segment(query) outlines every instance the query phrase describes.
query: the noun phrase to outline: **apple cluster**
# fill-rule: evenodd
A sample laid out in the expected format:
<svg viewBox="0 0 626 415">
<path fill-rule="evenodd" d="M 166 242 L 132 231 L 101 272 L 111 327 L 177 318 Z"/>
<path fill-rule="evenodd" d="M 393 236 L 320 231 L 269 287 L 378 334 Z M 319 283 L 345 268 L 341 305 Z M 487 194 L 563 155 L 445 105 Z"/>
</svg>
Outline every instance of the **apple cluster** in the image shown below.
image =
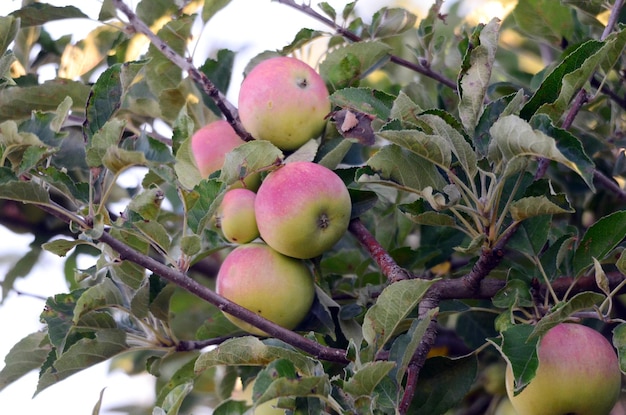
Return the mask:
<svg viewBox="0 0 626 415">
<path fill-rule="evenodd" d="M 347 230 L 351 212 L 350 195 L 343 181 L 330 169 L 311 161 L 295 161 L 282 164 L 261 179 L 260 174 L 252 174 L 228 188 L 217 210 L 215 223 L 227 241 L 239 245 L 227 255 L 218 273 L 216 290 L 219 294 L 285 328 L 294 329 L 306 317 L 315 297 L 313 274 L 305 260 L 320 256 L 335 245 Z M 256 139 L 268 141 L 284 151 L 293 151 L 322 134 L 330 108 L 329 93 L 321 76 L 312 68 L 300 60 L 289 57 L 274 57 L 260 62 L 251 70 L 242 83 L 239 98 L 239 114 L 243 127 Z M 191 148 L 201 175 L 206 178 L 223 167 L 226 154 L 244 143 L 228 122 L 220 119 L 200 129 L 191 137 Z M 264 335 L 262 331 L 228 314 L 227 318 L 244 330 L 255 334 Z"/>
</svg>

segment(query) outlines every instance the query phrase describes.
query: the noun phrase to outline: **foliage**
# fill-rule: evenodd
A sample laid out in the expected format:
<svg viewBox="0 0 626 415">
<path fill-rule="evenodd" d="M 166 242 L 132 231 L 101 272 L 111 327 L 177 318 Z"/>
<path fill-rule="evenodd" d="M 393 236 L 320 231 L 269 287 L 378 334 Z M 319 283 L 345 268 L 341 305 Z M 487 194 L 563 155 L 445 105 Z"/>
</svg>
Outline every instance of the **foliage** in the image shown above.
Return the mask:
<svg viewBox="0 0 626 415">
<path fill-rule="evenodd" d="M 623 297 L 626 179 L 623 132 L 626 128 L 624 77 L 626 34 L 620 2 L 535 0 L 519 2 L 507 17 L 473 24 L 458 17 L 455 4 L 445 16 L 439 0 L 421 17 L 404 8 L 384 7 L 371 16 L 360 16 L 357 1 L 337 10 L 325 2 L 314 8 L 288 0 L 278 1 L 328 25 L 328 31 L 302 29 L 288 46 L 266 54 L 297 54 L 323 45 L 317 68 L 330 89 L 333 108 L 323 135 L 289 154 L 266 142 L 250 141 L 228 155 L 223 171 L 204 180 L 195 166 L 189 143 L 192 133 L 210 121 L 226 117 L 245 140 L 249 138 L 238 121 L 235 106 L 224 98 L 230 87 L 235 51 L 219 50 L 196 69 L 188 57 L 193 24 L 207 25 L 229 1 L 184 2 L 141 0 L 133 11 L 118 0 L 104 0 L 99 17 L 102 24 L 79 42 L 51 38 L 44 28 L 49 21 L 86 17 L 80 9 L 33 2 L 0 20 L 0 217 L 14 232 L 33 232 L 38 240 L 2 281 L 4 299 L 17 278 L 27 277 L 42 248 L 66 259 L 68 292 L 49 296 L 41 318 L 46 330 L 28 335 L 12 349 L 0 374 L 0 390 L 31 370 L 39 370 L 37 393 L 90 366 L 106 360 L 128 359 L 136 371 L 150 371 L 157 379 L 157 401 L 145 413 L 176 415 L 200 406 L 213 406 L 216 414 L 243 413 L 249 405 L 230 398 L 237 382 L 255 381 L 253 396 L 255 405 L 276 398 L 289 413 L 400 414 L 492 413 L 503 393 L 485 385 L 492 366 L 510 362 L 520 389 L 532 379 L 537 366 L 536 345 L 541 335 L 560 322 L 574 319 L 610 335 L 626 370 Z M 246 175 L 271 170 L 279 161 L 312 160 L 334 170 L 348 186 L 354 207 L 349 231 L 333 249 L 307 263 L 315 271 L 317 297 L 309 316 L 295 331 L 285 330 L 242 309 L 212 291 L 217 267 L 233 245 L 222 237 L 211 218 L 226 189 Z M 267 338 L 244 335 L 223 316 L 223 310 L 268 332 Z M 143 179 L 139 188 L 125 188 L 120 180 L 127 171 L 140 171 Z M 57 78 L 41 82 L 39 72 L 43 61 L 57 63 Z M 75 267 L 77 255 L 91 255 L 93 265 L 83 270 Z"/>
</svg>

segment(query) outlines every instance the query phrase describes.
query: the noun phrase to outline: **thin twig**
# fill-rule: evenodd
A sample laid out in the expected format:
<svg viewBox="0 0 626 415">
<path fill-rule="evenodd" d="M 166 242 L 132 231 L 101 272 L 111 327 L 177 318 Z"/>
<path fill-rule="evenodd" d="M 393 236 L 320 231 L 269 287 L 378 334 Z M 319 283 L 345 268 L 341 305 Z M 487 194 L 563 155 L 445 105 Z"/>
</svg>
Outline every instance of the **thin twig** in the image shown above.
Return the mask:
<svg viewBox="0 0 626 415">
<path fill-rule="evenodd" d="M 349 30 L 339 25 L 317 12 L 307 4 L 299 4 L 292 0 L 278 0 L 279 3 L 286 5 L 299 10 L 333 29 L 337 33 L 351 42 L 361 42 L 363 39 Z M 455 82 L 434 71 L 427 65 L 409 61 L 395 55 L 390 55 L 390 61 L 428 77 L 448 87 L 454 91 L 458 90 Z"/>
<path fill-rule="evenodd" d="M 188 60 L 181 56 L 161 39 L 143 22 L 137 16 L 122 0 L 112 0 L 115 7 L 128 17 L 128 22 L 134 31 L 145 35 L 155 47 L 169 59 L 173 63 L 188 74 L 216 104 L 226 119 L 233 127 L 239 136 L 247 142 L 254 139 L 243 127 L 239 120 L 237 108 L 229 102 L 221 91 L 200 71 Z"/>
<path fill-rule="evenodd" d="M 377 263 L 382 273 L 387 279 L 391 283 L 411 278 L 411 274 L 406 270 L 399 266 L 396 262 L 380 244 L 364 225 L 360 219 L 357 218 L 350 221 L 349 230 L 369 253 L 371 258 Z"/>
</svg>

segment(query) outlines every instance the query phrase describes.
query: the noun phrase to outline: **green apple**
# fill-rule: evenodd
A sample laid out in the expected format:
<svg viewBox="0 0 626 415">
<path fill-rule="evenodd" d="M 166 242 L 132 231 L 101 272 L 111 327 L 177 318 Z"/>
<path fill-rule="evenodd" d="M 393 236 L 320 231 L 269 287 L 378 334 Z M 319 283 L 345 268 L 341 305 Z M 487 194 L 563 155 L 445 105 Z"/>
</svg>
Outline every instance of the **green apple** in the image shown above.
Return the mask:
<svg viewBox="0 0 626 415">
<path fill-rule="evenodd" d="M 519 415 L 564 415 L 568 414 L 585 415 L 608 415 L 618 399 L 621 388 L 621 374 L 615 350 L 606 338 L 591 328 L 578 324 L 561 323 L 551 329 L 541 338 L 538 348 L 538 358 L 539 364 L 534 379 L 515 397 L 513 393 L 513 374 L 510 365 L 507 367 L 506 382 L 508 396 Z"/>
<path fill-rule="evenodd" d="M 286 410 L 275 407 L 278 401 L 278 397 L 262 403 L 254 408 L 252 415 L 284 415 Z M 245 401 L 249 405 L 253 405 L 253 401 L 252 397 L 255 380 L 254 380 L 241 390 L 233 392 L 232 399 L 239 401 Z"/>
<path fill-rule="evenodd" d="M 517 411 L 516 411 L 511 402 L 506 396 L 503 396 L 502 398 L 496 407 L 494 413 L 494 415 L 518 415 Z"/>
<path fill-rule="evenodd" d="M 299 161 L 285 164 L 269 174 L 263 181 L 258 190 L 255 202 L 255 211 L 257 223 L 261 237 L 270 246 L 282 254 L 296 258 L 305 259 L 315 257 L 330 249 L 345 233 L 349 225 L 351 210 L 351 201 L 349 193 L 343 181 L 331 170 L 319 164 L 306 161 Z"/>
<path fill-rule="evenodd" d="M 191 148 L 196 164 L 200 173 L 203 178 L 207 178 L 213 173 L 222 169 L 227 154 L 237 147 L 245 143 L 237 134 L 230 124 L 225 120 L 218 120 L 210 123 L 201 128 L 194 133 L 191 138 Z M 256 190 L 260 183 L 260 174 L 250 174 L 244 178 L 243 183 L 239 182 L 235 183 L 232 187 L 243 187 Z"/>
<path fill-rule="evenodd" d="M 326 117 L 331 108 L 328 91 L 323 79 L 314 69 L 304 62 L 296 58 L 280 56 L 267 59 L 254 66 L 244 79 L 241 85 L 238 100 L 239 115 L 244 128 L 255 138 L 269 141 L 282 150 L 295 150 L 311 139 L 319 136 L 323 131 L 326 124 Z"/>
<path fill-rule="evenodd" d="M 248 189 L 240 188 L 237 188 L 226 191 L 217 212 L 217 226 L 221 229 L 222 233 L 227 240 L 234 243 L 243 244 L 250 242 L 259 237 L 259 231 L 257 226 L 254 208 L 256 193 Z"/>
<path fill-rule="evenodd" d="M 227 255 L 218 272 L 216 284 L 216 292 L 226 298 L 242 306 L 287 329 L 294 329 L 307 315 L 313 302 L 315 294 L 314 280 L 311 271 L 303 261 L 283 255 L 263 243 L 255 242 L 247 244 L 240 245 Z M 263 331 L 226 313 L 227 318 L 242 329 L 252 334 L 265 335 Z"/>
</svg>

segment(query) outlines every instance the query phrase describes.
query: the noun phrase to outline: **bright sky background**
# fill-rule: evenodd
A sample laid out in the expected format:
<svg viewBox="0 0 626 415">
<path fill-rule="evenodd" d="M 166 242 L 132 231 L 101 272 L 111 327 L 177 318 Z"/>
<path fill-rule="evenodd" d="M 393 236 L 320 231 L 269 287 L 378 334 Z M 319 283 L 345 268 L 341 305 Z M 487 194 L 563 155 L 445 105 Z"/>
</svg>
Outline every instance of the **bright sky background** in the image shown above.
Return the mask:
<svg viewBox="0 0 626 415">
<path fill-rule="evenodd" d="M 91 412 L 101 392 L 105 387 L 102 415 L 119 414 L 108 409 L 120 404 L 135 402 L 154 402 L 153 378 L 148 375 L 130 377 L 121 372 L 109 373 L 107 362 L 83 371 L 44 391 L 35 398 L 31 399 L 36 387 L 38 374 L 33 372 L 3 390 L 0 394 L 0 408 L 19 408 L 19 412 L 28 414 L 45 413 L 72 415 L 83 415 Z M 211 20 L 199 37 L 196 53 L 198 63 L 202 63 L 209 51 L 227 48 L 238 52 L 234 73 L 239 75 L 250 58 L 266 49 L 278 49 L 290 42 L 300 28 L 326 29 L 317 22 L 297 11 L 269 0 L 235 0 Z M 0 307 L 0 325 L 2 332 L 0 343 L 0 367 L 4 366 L 3 359 L 15 343 L 27 335 L 40 329 L 39 316 L 45 302 L 35 297 L 47 297 L 57 293 L 68 292 L 63 278 L 62 261 L 54 255 L 45 253 L 34 271 L 29 277 L 18 280 L 15 288 L 32 296 L 12 293 Z M 0 226 L 0 278 L 4 275 L 12 263 L 22 256 L 27 250 L 32 237 L 27 235 L 16 235 Z M 75 41 L 81 39 L 96 23 L 83 20 L 63 21 L 46 26 L 54 38 L 67 34 L 70 27 Z M 98 0 L 49 0 L 48 3 L 59 6 L 75 5 L 95 19 L 102 3 Z M 0 0 L 0 17 L 20 7 L 22 1 L 10 0 Z M 383 2 L 360 1 L 360 6 L 375 5 L 373 9 L 364 10 L 364 15 L 371 15 Z M 420 7 L 429 7 L 431 0 L 415 0 L 408 2 Z M 339 10 L 348 1 L 328 1 Z M 466 0 L 474 5 L 490 3 L 482 0 Z M 236 91 L 230 91 L 229 100 L 236 95 Z"/>
</svg>

